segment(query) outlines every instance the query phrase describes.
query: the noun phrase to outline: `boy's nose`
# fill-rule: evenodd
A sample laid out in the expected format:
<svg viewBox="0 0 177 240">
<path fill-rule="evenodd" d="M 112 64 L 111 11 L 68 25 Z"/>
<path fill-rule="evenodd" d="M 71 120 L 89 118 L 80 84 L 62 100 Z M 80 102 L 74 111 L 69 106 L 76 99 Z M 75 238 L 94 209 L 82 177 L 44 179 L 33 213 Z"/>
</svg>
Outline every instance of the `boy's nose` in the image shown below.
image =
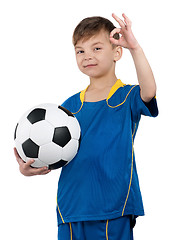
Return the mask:
<svg viewBox="0 0 177 240">
<path fill-rule="evenodd" d="M 93 58 L 91 57 L 87 56 L 89 57 L 85 57 L 85 60 L 91 60 Z"/>
<path fill-rule="evenodd" d="M 84 59 L 87 60 L 91 60 L 92 58 L 92 54 L 90 52 L 86 52 L 88 53 L 85 53 Z"/>
</svg>

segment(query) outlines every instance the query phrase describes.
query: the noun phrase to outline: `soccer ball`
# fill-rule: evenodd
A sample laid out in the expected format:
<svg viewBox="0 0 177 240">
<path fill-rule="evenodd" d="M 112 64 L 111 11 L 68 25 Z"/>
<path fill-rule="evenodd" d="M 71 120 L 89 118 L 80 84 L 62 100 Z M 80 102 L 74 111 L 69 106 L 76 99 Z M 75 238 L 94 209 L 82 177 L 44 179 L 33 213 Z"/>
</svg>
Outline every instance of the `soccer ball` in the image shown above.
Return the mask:
<svg viewBox="0 0 177 240">
<path fill-rule="evenodd" d="M 37 168 L 47 166 L 51 169 L 56 169 L 64 166 L 70 162 L 75 156 L 77 152 L 79 147 L 80 133 L 80 127 L 78 122 L 74 115 L 64 107 L 49 103 L 45 104 L 42 104 L 32 108 L 23 115 L 19 121 L 15 129 L 14 139 L 17 151 L 21 158 L 26 162 L 31 158 L 36 161 L 30 166 Z"/>
</svg>

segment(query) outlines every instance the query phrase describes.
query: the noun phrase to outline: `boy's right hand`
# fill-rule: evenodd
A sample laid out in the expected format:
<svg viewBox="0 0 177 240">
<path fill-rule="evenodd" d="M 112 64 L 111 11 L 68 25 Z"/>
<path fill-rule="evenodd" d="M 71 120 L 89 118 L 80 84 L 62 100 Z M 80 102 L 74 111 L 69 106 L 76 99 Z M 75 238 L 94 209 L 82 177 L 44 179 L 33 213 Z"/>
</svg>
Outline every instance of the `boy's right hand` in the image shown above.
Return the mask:
<svg viewBox="0 0 177 240">
<path fill-rule="evenodd" d="M 30 165 L 36 160 L 31 159 L 27 162 L 24 162 L 20 157 L 15 147 L 14 149 L 14 153 L 17 161 L 19 165 L 19 169 L 21 173 L 25 176 L 43 175 L 44 175 L 50 172 L 51 170 L 50 171 L 47 167 L 37 168 L 32 168 Z"/>
</svg>

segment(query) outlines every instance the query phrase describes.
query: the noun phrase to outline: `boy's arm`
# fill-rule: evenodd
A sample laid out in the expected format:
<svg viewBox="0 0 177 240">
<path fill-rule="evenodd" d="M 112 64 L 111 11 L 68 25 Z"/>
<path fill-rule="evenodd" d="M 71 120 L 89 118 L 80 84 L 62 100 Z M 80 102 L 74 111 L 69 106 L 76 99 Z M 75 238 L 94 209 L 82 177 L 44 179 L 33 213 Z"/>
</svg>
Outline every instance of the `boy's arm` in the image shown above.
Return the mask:
<svg viewBox="0 0 177 240">
<path fill-rule="evenodd" d="M 148 102 L 156 95 L 156 85 L 154 77 L 150 66 L 142 49 L 133 34 L 131 28 L 131 22 L 125 14 L 121 15 L 124 17 L 124 21 L 123 21 L 114 14 L 113 13 L 113 18 L 118 22 L 121 28 L 115 28 L 110 34 L 110 40 L 112 43 L 129 49 L 134 61 L 135 66 L 140 87 L 141 91 L 141 97 L 143 101 Z M 114 39 L 113 37 L 115 33 L 120 33 L 121 35 L 120 39 L 118 40 Z"/>
<path fill-rule="evenodd" d="M 156 85 L 155 81 L 151 68 L 141 47 L 136 48 L 138 49 L 130 50 L 130 51 L 134 61 L 138 79 L 141 91 L 140 93 L 143 101 L 148 102 L 156 95 Z"/>
</svg>

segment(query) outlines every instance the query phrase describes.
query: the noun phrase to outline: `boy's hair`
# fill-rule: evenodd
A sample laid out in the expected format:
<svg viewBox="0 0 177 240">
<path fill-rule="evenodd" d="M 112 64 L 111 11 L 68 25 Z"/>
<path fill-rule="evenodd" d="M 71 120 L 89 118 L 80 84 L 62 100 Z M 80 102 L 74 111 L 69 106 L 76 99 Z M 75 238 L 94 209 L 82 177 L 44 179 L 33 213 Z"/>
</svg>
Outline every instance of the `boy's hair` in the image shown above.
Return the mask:
<svg viewBox="0 0 177 240">
<path fill-rule="evenodd" d="M 109 35 L 110 33 L 115 27 L 112 22 L 105 18 L 98 16 L 94 17 L 89 17 L 82 20 L 76 27 L 73 34 L 73 43 L 74 47 L 76 45 L 78 41 L 82 39 L 87 40 L 93 36 L 97 34 L 102 30 L 106 31 L 108 34 Z M 115 39 L 119 39 L 119 35 L 117 32 L 114 36 Z M 114 48 L 114 46 L 116 45 L 112 44 Z"/>
</svg>

